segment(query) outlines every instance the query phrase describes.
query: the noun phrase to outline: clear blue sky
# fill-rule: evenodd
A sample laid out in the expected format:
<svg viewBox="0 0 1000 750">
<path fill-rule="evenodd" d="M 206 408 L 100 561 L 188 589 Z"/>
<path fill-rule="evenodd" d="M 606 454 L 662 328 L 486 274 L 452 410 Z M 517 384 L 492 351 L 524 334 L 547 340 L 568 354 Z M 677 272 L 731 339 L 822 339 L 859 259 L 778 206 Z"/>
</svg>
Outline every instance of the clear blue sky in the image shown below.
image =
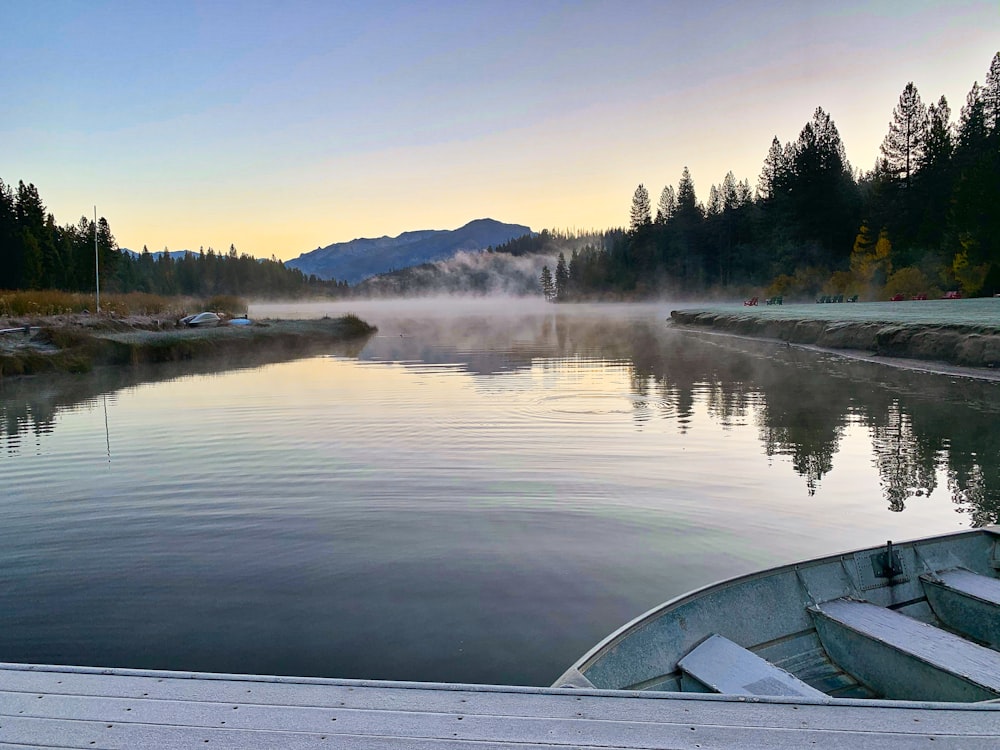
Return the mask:
<svg viewBox="0 0 1000 750">
<path fill-rule="evenodd" d="M 901 90 L 912 79 L 926 104 L 945 94 L 956 116 L 974 80 L 981 83 L 1000 44 L 1000 5 L 991 2 L 640 2 L 385 2 L 259 2 L 0 0 L 0 179 L 33 182 L 59 223 L 72 223 L 98 206 L 122 246 L 155 250 L 212 247 L 286 259 L 331 242 L 425 228 L 452 228 L 485 216 L 539 228 L 603 228 L 626 224 L 632 191 L 643 182 L 654 199 L 689 166 L 700 199 L 730 171 L 754 184 L 773 135 L 791 142 L 819 105 L 832 114 L 854 167 L 871 168 Z"/>
</svg>

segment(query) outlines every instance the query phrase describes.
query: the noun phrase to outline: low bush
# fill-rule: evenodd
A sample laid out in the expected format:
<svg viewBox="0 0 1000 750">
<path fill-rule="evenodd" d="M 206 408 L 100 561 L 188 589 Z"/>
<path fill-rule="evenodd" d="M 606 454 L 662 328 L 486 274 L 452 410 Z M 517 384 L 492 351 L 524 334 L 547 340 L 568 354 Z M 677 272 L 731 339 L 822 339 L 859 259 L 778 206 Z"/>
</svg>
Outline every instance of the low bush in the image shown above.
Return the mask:
<svg viewBox="0 0 1000 750">
<path fill-rule="evenodd" d="M 233 295 L 216 295 L 204 302 L 203 309 L 232 316 L 241 316 L 247 314 L 248 310 L 248 304 L 246 300 L 240 297 Z"/>
</svg>

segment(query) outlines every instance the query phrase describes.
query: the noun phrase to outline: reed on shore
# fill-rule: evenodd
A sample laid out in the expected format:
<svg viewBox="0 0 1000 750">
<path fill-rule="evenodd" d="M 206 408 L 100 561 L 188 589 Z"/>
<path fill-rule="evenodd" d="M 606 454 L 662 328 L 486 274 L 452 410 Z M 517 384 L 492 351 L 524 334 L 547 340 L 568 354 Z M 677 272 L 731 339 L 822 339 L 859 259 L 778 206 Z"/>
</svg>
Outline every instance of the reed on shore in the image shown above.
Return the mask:
<svg viewBox="0 0 1000 750">
<path fill-rule="evenodd" d="M 208 310 L 234 316 L 246 314 L 248 307 L 246 299 L 233 295 L 216 295 L 207 299 L 177 296 L 165 296 L 142 292 L 114 293 L 101 296 L 101 312 L 117 317 L 138 316 L 170 317 L 179 318 L 191 312 Z M 54 290 L 0 290 L 0 318 L 24 318 L 89 313 L 96 313 L 95 295 Z"/>
</svg>

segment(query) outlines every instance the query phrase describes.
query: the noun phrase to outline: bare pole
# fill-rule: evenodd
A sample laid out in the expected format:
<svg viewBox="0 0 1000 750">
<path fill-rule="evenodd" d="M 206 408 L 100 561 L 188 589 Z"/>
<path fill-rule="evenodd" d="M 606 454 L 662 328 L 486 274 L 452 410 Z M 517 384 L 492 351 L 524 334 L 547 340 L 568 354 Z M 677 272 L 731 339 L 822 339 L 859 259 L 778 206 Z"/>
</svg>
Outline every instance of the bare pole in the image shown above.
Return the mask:
<svg viewBox="0 0 1000 750">
<path fill-rule="evenodd" d="M 96 299 L 96 312 L 100 314 L 100 299 L 99 276 L 99 261 L 98 238 L 97 209 L 95 204 L 94 209 L 94 235 L 95 257 L 95 277 Z"/>
</svg>

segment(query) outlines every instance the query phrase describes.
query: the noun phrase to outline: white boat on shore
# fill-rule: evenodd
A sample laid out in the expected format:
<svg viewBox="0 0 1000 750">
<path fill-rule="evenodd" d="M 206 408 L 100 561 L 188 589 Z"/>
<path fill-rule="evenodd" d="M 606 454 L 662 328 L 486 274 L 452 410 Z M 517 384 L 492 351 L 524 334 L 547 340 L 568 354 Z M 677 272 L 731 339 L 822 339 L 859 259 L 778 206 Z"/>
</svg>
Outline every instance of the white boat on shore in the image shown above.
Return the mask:
<svg viewBox="0 0 1000 750">
<path fill-rule="evenodd" d="M 931 701 L 986 705 L 1000 698 L 1000 528 L 996 526 L 861 550 L 787 565 L 714 584 L 667 602 L 632 621 L 594 647 L 556 681 L 554 686 L 593 689 L 711 693 L 736 696 L 767 696 L 807 700 L 859 699 L 883 706 L 889 701 Z"/>
<path fill-rule="evenodd" d="M 221 321 L 221 317 L 215 312 L 206 311 L 206 312 L 199 313 L 186 316 L 180 319 L 179 324 L 189 327 L 213 327 L 219 325 Z"/>
</svg>

